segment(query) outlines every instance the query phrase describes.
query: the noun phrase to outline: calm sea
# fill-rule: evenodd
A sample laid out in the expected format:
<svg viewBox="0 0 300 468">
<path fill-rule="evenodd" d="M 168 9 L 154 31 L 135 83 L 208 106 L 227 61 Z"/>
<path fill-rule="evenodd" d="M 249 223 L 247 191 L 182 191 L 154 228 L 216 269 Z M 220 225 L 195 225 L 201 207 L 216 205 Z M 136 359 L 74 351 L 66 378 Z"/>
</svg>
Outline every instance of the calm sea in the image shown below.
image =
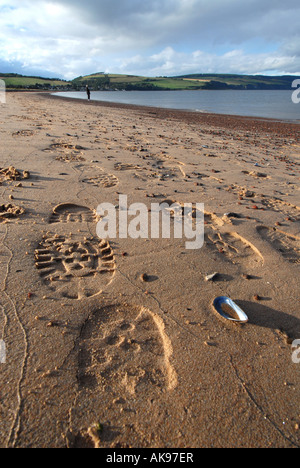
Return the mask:
<svg viewBox="0 0 300 468">
<path fill-rule="evenodd" d="M 300 124 L 300 103 L 295 105 L 292 101 L 292 91 L 246 91 L 229 90 L 223 91 L 219 90 L 211 91 L 206 90 L 200 91 L 194 91 L 99 91 L 91 93 L 91 100 L 158 107 L 174 109 L 188 110 L 206 113 L 211 113 L 270 118 L 282 120 L 298 121 Z M 81 99 L 87 99 L 86 92 L 63 92 L 54 94 L 60 96 Z"/>
</svg>

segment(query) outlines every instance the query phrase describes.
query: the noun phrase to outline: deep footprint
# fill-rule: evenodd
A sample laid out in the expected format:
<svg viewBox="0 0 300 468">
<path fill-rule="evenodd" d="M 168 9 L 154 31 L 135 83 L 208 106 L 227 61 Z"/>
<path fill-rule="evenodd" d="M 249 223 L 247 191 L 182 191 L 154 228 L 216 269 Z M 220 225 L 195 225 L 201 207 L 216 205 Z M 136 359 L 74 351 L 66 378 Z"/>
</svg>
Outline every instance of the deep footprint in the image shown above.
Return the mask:
<svg viewBox="0 0 300 468">
<path fill-rule="evenodd" d="M 263 226 L 257 228 L 257 230 L 263 239 L 269 242 L 273 248 L 280 252 L 283 257 L 284 258 L 291 263 L 298 264 L 300 263 L 300 238 L 283 232 L 275 228 L 271 228 Z"/>
<path fill-rule="evenodd" d="M 59 292 L 63 296 L 72 299 L 80 299 L 86 297 L 91 297 L 100 293 L 111 281 L 115 273 L 116 266 L 113 252 L 110 246 L 106 241 L 94 239 L 77 240 L 56 235 L 52 237 L 46 237 L 39 245 L 35 252 L 35 265 L 39 272 L 41 277 L 45 283 L 51 290 Z"/>
<path fill-rule="evenodd" d="M 97 176 L 87 177 L 82 180 L 83 183 L 86 183 L 92 185 L 96 187 L 100 187 L 101 186 L 107 188 L 111 188 L 117 186 L 119 182 L 118 178 L 112 174 L 108 174 L 104 172 L 103 173 Z"/>
<path fill-rule="evenodd" d="M 148 393 L 160 393 L 174 388 L 177 383 L 176 373 L 170 363 L 172 351 L 171 343 L 165 333 L 163 321 L 146 308 L 124 306 L 112 306 L 98 310 L 86 324 L 82 331 L 79 358 L 79 381 L 81 389 L 91 389 L 98 388 L 99 406 L 105 400 L 112 400 L 116 397 L 121 395 L 125 398 L 133 397 L 139 394 L 144 396 Z M 105 394 L 105 399 L 101 394 Z"/>
<path fill-rule="evenodd" d="M 224 258 L 232 263 L 253 268 L 263 264 L 264 260 L 263 257 L 256 247 L 248 241 L 236 233 L 223 233 L 209 229 L 206 229 L 205 240 L 208 247 L 214 249 L 224 256 Z"/>
<path fill-rule="evenodd" d="M 62 223 L 75 222 L 79 223 L 86 222 L 97 222 L 97 216 L 95 211 L 83 206 L 72 204 L 61 204 L 54 208 L 53 212 L 50 217 L 49 222 L 50 224 L 57 223 Z"/>
<path fill-rule="evenodd" d="M 76 403 L 72 410 L 72 426 L 67 436 L 69 446 L 86 448 L 99 447 L 116 444 L 120 447 L 127 447 L 129 442 L 127 430 L 135 434 L 135 426 L 147 432 L 148 421 L 153 417 L 153 406 L 159 405 L 160 399 L 169 398 L 169 394 L 177 385 L 177 375 L 170 361 L 173 352 L 171 343 L 165 331 L 164 323 L 161 318 L 146 308 L 125 304 L 105 307 L 95 311 L 82 328 L 74 356 L 78 363 Z M 95 429 L 95 421 L 103 422 L 101 436 Z"/>
</svg>

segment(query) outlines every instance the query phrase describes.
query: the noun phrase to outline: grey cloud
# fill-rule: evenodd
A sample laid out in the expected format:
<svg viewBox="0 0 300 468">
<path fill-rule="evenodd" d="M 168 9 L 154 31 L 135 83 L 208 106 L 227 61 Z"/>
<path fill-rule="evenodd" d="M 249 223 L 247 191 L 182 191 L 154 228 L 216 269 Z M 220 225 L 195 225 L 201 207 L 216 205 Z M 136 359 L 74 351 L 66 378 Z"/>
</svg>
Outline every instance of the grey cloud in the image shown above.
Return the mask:
<svg viewBox="0 0 300 468">
<path fill-rule="evenodd" d="M 18 28 L 11 30 L 7 25 L 3 26 L 0 19 L 0 38 L 4 44 L 0 59 L 22 60 L 30 66 L 43 68 L 53 72 L 57 69 L 67 77 L 98 71 L 121 71 L 126 73 L 165 74 L 196 72 L 201 71 L 259 73 L 266 71 L 282 73 L 300 73 L 300 7 L 299 0 L 249 0 L 245 2 L 241 0 L 53 0 L 39 0 L 39 9 L 36 0 L 9 0 L 17 8 L 13 18 L 18 18 L 20 27 L 26 30 L 21 33 Z M 45 15 L 43 7 L 64 6 L 58 15 Z M 24 19 L 18 10 L 23 7 Z"/>
<path fill-rule="evenodd" d="M 224 69 L 227 73 L 239 73 L 252 74 L 271 73 L 275 74 L 282 73 L 292 73 L 299 74 L 300 66 L 300 59 L 295 57 L 290 57 L 286 55 L 279 55 L 276 53 L 267 53 L 247 54 L 240 50 L 236 50 L 220 55 L 212 53 L 206 53 L 200 50 L 192 53 L 179 53 L 171 48 L 167 48 L 160 53 L 150 56 L 136 56 L 128 60 L 124 60 L 116 70 L 121 73 L 134 71 L 144 75 L 146 70 L 152 75 L 164 75 L 168 76 L 198 72 L 207 73 L 224 73 Z"/>
<path fill-rule="evenodd" d="M 239 0 L 102 0 L 87 0 L 83 2 L 79 0 L 53 0 L 57 3 L 63 4 L 76 9 L 81 16 L 92 25 L 98 25 L 100 35 L 102 31 L 113 34 L 121 34 L 125 33 L 131 37 L 140 37 L 141 33 L 148 35 L 153 43 L 163 40 L 191 41 L 196 40 L 232 43 L 237 44 L 250 39 L 255 35 L 268 41 L 285 41 L 290 35 L 299 31 L 300 5 L 298 0 L 288 0 L 284 2 L 277 0 L 250 0 L 246 2 Z"/>
</svg>

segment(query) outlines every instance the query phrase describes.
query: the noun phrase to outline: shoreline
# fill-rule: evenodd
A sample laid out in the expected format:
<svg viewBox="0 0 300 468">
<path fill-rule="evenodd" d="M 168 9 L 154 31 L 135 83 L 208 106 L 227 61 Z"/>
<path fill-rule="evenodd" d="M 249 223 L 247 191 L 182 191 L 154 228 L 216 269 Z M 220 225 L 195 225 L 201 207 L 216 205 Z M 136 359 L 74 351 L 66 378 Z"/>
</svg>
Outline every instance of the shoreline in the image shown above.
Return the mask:
<svg viewBox="0 0 300 468">
<path fill-rule="evenodd" d="M 206 113 L 201 113 L 194 111 L 175 109 L 169 109 L 149 106 L 145 106 L 130 104 L 116 103 L 104 101 L 91 101 L 80 99 L 58 96 L 52 93 L 44 92 L 46 93 L 36 93 L 48 99 L 57 99 L 69 102 L 81 104 L 94 107 L 103 107 L 117 109 L 125 109 L 138 111 L 146 116 L 153 117 L 160 119 L 166 119 L 181 120 L 187 123 L 194 124 L 204 124 L 204 125 L 243 130 L 270 132 L 283 136 L 296 138 L 300 140 L 300 121 L 296 123 L 289 121 L 260 117 L 242 116 L 226 114 Z"/>
<path fill-rule="evenodd" d="M 298 349 L 292 346 L 300 337 L 299 286 L 300 246 L 300 140 L 294 126 L 278 123 L 167 110 L 57 98 L 45 93 L 10 93 L 4 106 L 0 105 L 1 137 L 4 143 L 1 147 L 0 251 L 1 255 L 0 337 L 6 349 L 5 364 L 0 362 L 1 414 L 0 448 L 102 448 L 106 449 L 155 448 L 300 448 Z M 113 206 L 119 228 L 124 217 L 119 197 L 128 195 L 128 206 L 138 210 L 141 205 L 150 214 L 153 203 L 205 205 L 203 247 L 195 250 L 186 249 L 187 232 L 180 239 L 175 231 L 175 215 L 171 209 L 170 236 L 159 235 L 137 236 L 141 224 L 132 212 L 126 220 L 128 235 L 108 238 L 98 230 L 97 206 Z M 230 297 L 249 317 L 249 323 L 235 324 L 224 320 L 213 307 L 215 299 L 222 296 Z M 198 224 L 192 213 L 193 229 Z"/>
</svg>

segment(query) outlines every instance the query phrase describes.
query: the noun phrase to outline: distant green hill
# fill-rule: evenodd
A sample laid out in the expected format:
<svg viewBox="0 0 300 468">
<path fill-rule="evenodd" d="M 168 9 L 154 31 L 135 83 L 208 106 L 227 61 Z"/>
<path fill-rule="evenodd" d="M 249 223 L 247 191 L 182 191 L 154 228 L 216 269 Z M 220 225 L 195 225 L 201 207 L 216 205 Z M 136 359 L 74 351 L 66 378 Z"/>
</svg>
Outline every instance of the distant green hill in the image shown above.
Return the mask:
<svg viewBox="0 0 300 468">
<path fill-rule="evenodd" d="M 46 78 L 41 77 L 27 76 L 16 74 L 0 74 L 0 79 L 4 81 L 7 89 L 64 89 L 68 89 L 72 87 L 72 83 L 63 80 Z"/>
<path fill-rule="evenodd" d="M 4 80 L 8 89 L 32 89 L 55 90 L 82 90 L 87 84 L 93 90 L 224 90 L 228 89 L 247 90 L 291 90 L 291 86 L 293 81 L 300 78 L 299 76 L 274 76 L 252 75 L 220 74 L 195 74 L 170 77 L 147 77 L 131 75 L 111 74 L 106 74 L 101 72 L 85 76 L 81 76 L 71 81 L 67 81 L 40 77 L 25 76 L 17 74 L 0 74 L 0 79 Z"/>
<path fill-rule="evenodd" d="M 95 74 L 77 78 L 72 83 L 77 90 L 88 84 L 93 90 L 118 90 L 122 89 L 127 90 L 187 90 L 204 89 L 213 90 L 219 89 L 280 90 L 290 90 L 293 81 L 300 77 L 292 76 L 264 76 L 254 75 L 214 74 L 197 74 L 169 77 L 162 77 L 152 78 L 139 76 L 96 73 Z"/>
<path fill-rule="evenodd" d="M 198 81 L 200 83 L 205 83 L 205 89 L 260 89 L 291 90 L 292 82 L 299 77 L 295 76 L 275 76 L 253 75 L 218 74 L 194 74 L 192 75 L 186 75 L 177 77 L 178 79 Z"/>
<path fill-rule="evenodd" d="M 194 82 L 186 82 L 182 79 L 161 77 L 162 78 L 151 78 L 147 77 L 130 75 L 108 74 L 99 73 L 91 75 L 77 78 L 72 82 L 75 88 L 79 89 L 88 84 L 92 89 L 121 90 L 165 90 L 188 89 L 199 89 L 199 84 Z"/>
</svg>

